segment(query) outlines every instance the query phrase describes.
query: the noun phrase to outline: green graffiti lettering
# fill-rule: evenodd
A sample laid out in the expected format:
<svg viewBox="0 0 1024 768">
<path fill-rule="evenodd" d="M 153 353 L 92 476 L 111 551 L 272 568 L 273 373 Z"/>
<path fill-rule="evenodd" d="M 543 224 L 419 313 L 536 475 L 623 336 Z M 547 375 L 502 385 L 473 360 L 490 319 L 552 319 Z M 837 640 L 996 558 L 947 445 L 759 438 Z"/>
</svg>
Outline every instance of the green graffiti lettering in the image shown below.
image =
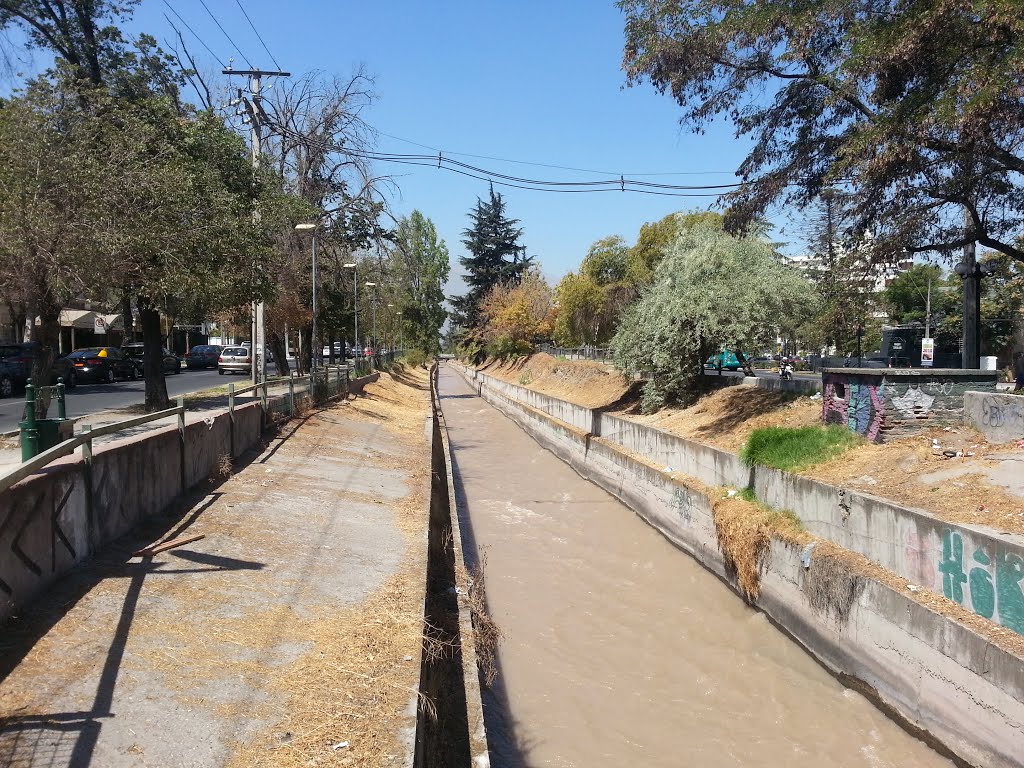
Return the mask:
<svg viewBox="0 0 1024 768">
<path fill-rule="evenodd" d="M 988 619 L 992 618 L 995 611 L 996 593 L 992 578 L 987 568 L 975 567 L 970 571 L 969 586 L 972 605 L 974 612 Z M 974 561 L 987 567 L 990 563 L 990 559 L 983 550 L 979 549 L 974 552 Z"/>
<path fill-rule="evenodd" d="M 1024 635 L 1024 593 L 1021 589 L 1020 583 L 1024 576 L 1024 559 L 1018 555 L 1004 551 L 996 556 L 996 586 L 998 598 L 999 614 L 999 620 L 1002 625 Z"/>
<path fill-rule="evenodd" d="M 967 580 L 963 565 L 963 545 L 962 536 L 946 528 L 943 533 L 943 558 L 938 567 L 939 572 L 943 575 L 943 592 L 946 597 L 962 604 L 963 600 L 963 585 Z"/>
</svg>

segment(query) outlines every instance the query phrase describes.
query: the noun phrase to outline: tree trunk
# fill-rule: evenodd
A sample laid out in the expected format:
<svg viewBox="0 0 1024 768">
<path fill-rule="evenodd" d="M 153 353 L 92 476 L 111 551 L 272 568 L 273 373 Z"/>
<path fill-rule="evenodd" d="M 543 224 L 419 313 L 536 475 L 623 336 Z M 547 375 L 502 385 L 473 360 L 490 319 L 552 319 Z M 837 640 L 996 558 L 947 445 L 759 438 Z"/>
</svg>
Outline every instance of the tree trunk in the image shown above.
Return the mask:
<svg viewBox="0 0 1024 768">
<path fill-rule="evenodd" d="M 132 310 L 131 295 L 126 289 L 122 296 L 122 304 L 123 342 L 128 343 L 136 341 L 134 330 L 134 324 Z"/>
<path fill-rule="evenodd" d="M 302 374 L 308 372 L 311 368 L 313 350 L 312 339 L 312 330 L 311 326 L 301 328 L 300 332 L 302 339 L 302 352 L 301 357 L 297 357 L 297 366 Z"/>
<path fill-rule="evenodd" d="M 267 327 L 267 341 L 274 357 L 278 376 L 288 376 L 290 373 L 290 367 L 287 360 L 286 349 L 283 336 L 275 329 Z"/>
<path fill-rule="evenodd" d="M 60 305 L 56 303 L 47 295 L 38 305 L 39 326 L 34 328 L 33 340 L 39 344 L 32 366 L 32 382 L 37 388 L 49 386 L 59 341 L 60 327 L 59 323 Z M 45 418 L 51 398 L 45 395 L 36 397 L 36 418 Z"/>
<path fill-rule="evenodd" d="M 148 412 L 166 409 L 170 406 L 163 371 L 162 356 L 162 331 L 160 314 L 147 297 L 138 296 L 138 306 L 144 346 L 145 405 Z"/>
</svg>

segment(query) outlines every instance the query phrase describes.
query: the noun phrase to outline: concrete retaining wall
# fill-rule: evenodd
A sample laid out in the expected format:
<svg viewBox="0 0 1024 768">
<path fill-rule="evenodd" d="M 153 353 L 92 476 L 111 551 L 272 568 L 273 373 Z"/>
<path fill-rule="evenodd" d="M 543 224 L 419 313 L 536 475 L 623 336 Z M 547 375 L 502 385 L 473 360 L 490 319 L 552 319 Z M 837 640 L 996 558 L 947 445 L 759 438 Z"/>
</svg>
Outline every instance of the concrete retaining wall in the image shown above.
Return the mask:
<svg viewBox="0 0 1024 768">
<path fill-rule="evenodd" d="M 807 598 L 817 574 L 813 552 L 808 570 L 802 566 L 801 553 L 780 540 L 773 540 L 765 564 L 757 607 L 834 673 L 860 682 L 858 687 L 930 741 L 971 764 L 989 766 L 1024 766 L 1024 671 L 1022 660 L 996 647 L 964 625 L 942 616 L 882 583 L 851 572 L 850 578 L 860 585 L 844 619 L 823 615 Z M 670 475 L 608 439 L 596 437 L 534 408 L 515 402 L 476 377 L 483 398 L 502 410 L 542 444 L 584 476 L 617 497 L 678 546 L 736 589 L 719 550 L 713 520 L 713 501 L 706 492 Z"/>
<path fill-rule="evenodd" d="M 824 422 L 842 424 L 873 441 L 881 442 L 887 434 L 903 436 L 941 425 L 959 422 L 963 419 L 964 395 L 969 389 L 995 391 L 998 371 L 947 369 L 925 370 L 843 368 L 822 370 L 823 402 L 822 418 Z"/>
<path fill-rule="evenodd" d="M 748 467 L 734 454 L 648 426 L 588 409 L 579 409 L 592 415 L 593 428 L 584 432 L 601 437 L 647 459 L 661 467 L 684 473 L 707 485 L 754 489 L 758 499 L 772 508 L 794 511 L 811 533 L 871 559 L 912 584 L 924 586 L 1005 627 L 1024 635 L 1024 537 L 980 526 L 949 523 L 924 510 L 903 506 L 892 501 L 768 467 Z M 507 385 L 486 374 L 470 370 L 466 374 L 480 388 L 516 404 L 518 391 L 525 388 Z M 525 404 L 549 415 L 569 411 L 550 402 L 557 399 L 542 395 Z"/>
<path fill-rule="evenodd" d="M 964 420 L 983 433 L 990 443 L 1004 443 L 1024 438 L 1024 396 L 1009 394 L 1000 395 L 986 392 L 967 391 L 964 396 Z"/>
<path fill-rule="evenodd" d="M 0 494 L 0 622 L 13 615 L 36 594 L 70 568 L 107 543 L 130 531 L 143 519 L 166 508 L 180 494 L 208 478 L 224 455 L 238 457 L 260 442 L 266 418 L 261 403 L 252 402 L 235 408 L 231 417 L 226 411 L 212 413 L 207 420 L 186 425 L 183 435 L 175 426 L 159 428 L 115 442 L 97 444 L 91 467 L 79 456 L 64 457 Z M 349 381 L 349 391 L 358 392 L 380 376 L 376 373 Z M 287 395 L 268 398 L 268 412 L 287 410 Z M 304 392 L 296 397 L 298 403 L 309 394 Z"/>
</svg>

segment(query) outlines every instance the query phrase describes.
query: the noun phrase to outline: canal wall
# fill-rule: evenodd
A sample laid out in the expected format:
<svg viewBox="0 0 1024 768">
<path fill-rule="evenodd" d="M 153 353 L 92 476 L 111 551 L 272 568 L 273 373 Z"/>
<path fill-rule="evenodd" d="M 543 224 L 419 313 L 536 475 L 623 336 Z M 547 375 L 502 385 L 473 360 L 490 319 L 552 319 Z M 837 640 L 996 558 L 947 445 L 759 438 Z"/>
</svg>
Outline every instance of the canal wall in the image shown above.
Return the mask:
<svg viewBox="0 0 1024 768">
<path fill-rule="evenodd" d="M 785 473 L 751 471 L 732 455 L 620 419 L 534 392 L 529 404 L 518 399 L 520 388 L 473 370 L 459 368 L 476 391 L 584 477 L 615 495 L 677 546 L 740 592 L 720 548 L 712 514 L 719 486 L 758 487 L 758 497 L 769 503 L 789 503 L 811 532 L 857 551 L 874 552 L 920 576 L 932 574 L 931 584 L 918 577 L 913 584 L 937 589 L 984 616 L 1013 623 L 1022 572 L 1019 540 L 1000 546 L 992 531 L 943 524 L 922 511 L 900 508 L 885 501 L 819 484 L 807 486 Z M 843 681 L 869 696 L 909 729 L 961 762 L 981 766 L 1024 766 L 1024 666 L 1020 657 L 989 641 L 981 632 L 918 601 L 901 584 L 897 586 L 774 538 L 762 562 L 761 592 L 753 604 Z M 872 533 L 882 533 L 882 541 L 871 543 Z M 553 413 L 569 414 L 571 421 L 558 418 Z"/>
<path fill-rule="evenodd" d="M 76 455 L 61 458 L 0 493 L 0 623 L 14 615 L 56 579 L 106 544 L 129 532 L 142 521 L 168 507 L 181 496 L 217 472 L 223 457 L 237 458 L 262 441 L 269 414 L 288 412 L 287 394 L 268 397 L 266 412 L 260 402 L 252 402 L 229 411 L 212 411 L 204 420 L 186 425 L 183 431 L 174 426 L 157 428 L 125 439 L 95 444 L 91 461 Z M 348 382 L 348 392 L 357 392 L 380 375 L 376 373 Z M 296 393 L 297 408 L 308 404 L 309 393 Z"/>
<path fill-rule="evenodd" d="M 709 486 L 753 489 L 758 500 L 771 507 L 796 513 L 808 531 L 870 559 L 914 585 L 930 589 L 995 623 L 1024 636 L 1024 537 L 983 526 L 945 522 L 926 510 L 907 506 L 873 495 L 768 467 L 745 465 L 736 454 L 601 411 L 587 408 L 496 379 L 480 371 L 465 369 L 464 374 L 480 394 L 484 388 L 516 403 L 524 404 L 596 437 L 609 441 L 662 467 L 681 472 Z"/>
<path fill-rule="evenodd" d="M 964 394 L 964 418 L 967 423 L 981 431 L 990 443 L 1003 443 L 1024 439 L 1024 395 L 1006 394 L 998 394 L 971 391 Z"/>
</svg>

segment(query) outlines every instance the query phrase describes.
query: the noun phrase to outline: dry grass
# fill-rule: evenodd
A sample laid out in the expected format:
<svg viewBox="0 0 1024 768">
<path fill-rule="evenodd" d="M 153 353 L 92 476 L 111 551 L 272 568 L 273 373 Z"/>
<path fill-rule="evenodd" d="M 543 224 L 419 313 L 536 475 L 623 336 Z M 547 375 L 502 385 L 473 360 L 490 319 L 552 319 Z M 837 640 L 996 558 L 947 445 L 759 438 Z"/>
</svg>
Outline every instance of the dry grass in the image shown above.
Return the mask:
<svg viewBox="0 0 1024 768">
<path fill-rule="evenodd" d="M 221 454 L 217 459 L 209 474 L 209 479 L 215 482 L 229 479 L 234 473 L 234 468 L 232 458 L 229 454 Z"/>
<path fill-rule="evenodd" d="M 773 510 L 756 503 L 737 497 L 717 498 L 713 503 L 713 516 L 719 548 L 723 556 L 727 569 L 734 578 L 745 598 L 751 601 L 756 600 L 760 593 L 760 582 L 772 538 L 777 537 L 797 545 L 810 540 L 798 519 L 791 513 Z"/>
<path fill-rule="evenodd" d="M 865 577 L 854 569 L 842 558 L 825 546 L 820 549 L 816 544 L 810 559 L 810 566 L 805 570 L 802 588 L 812 608 L 822 615 L 833 618 L 838 625 L 844 626 L 854 605 L 865 587 L 866 582 Z"/>
<path fill-rule="evenodd" d="M 486 553 L 482 551 L 471 572 L 467 597 L 467 601 L 470 608 L 473 630 L 472 642 L 475 648 L 478 666 L 487 686 L 492 685 L 498 675 L 497 648 L 502 636 L 497 624 L 488 612 L 485 583 Z"/>
<path fill-rule="evenodd" d="M 489 374 L 512 384 L 528 385 L 530 389 L 577 403 L 586 407 L 604 407 L 621 399 L 629 389 L 631 382 L 609 365 L 592 361 L 566 361 L 541 352 L 507 361 L 490 361 L 481 367 Z"/>
</svg>

